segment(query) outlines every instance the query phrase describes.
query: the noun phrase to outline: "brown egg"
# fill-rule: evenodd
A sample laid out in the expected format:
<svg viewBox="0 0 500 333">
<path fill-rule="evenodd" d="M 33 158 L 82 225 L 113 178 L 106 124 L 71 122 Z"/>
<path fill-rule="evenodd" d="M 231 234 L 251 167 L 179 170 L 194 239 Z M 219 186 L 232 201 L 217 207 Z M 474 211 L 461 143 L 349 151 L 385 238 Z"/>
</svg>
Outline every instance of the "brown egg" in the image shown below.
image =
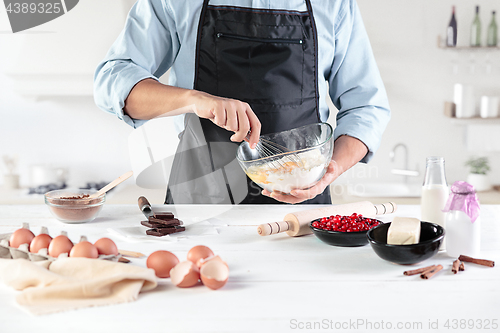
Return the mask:
<svg viewBox="0 0 500 333">
<path fill-rule="evenodd" d="M 199 245 L 190 249 L 187 255 L 187 260 L 188 260 L 194 263 L 199 267 L 199 262 L 204 259 L 205 259 L 214 255 L 213 251 L 209 248 L 203 245 Z"/>
<path fill-rule="evenodd" d="M 52 238 L 50 235 L 42 233 L 33 238 L 32 242 L 31 240 L 29 251 L 33 253 L 37 253 L 42 249 L 48 249 L 49 245 L 52 240 Z"/>
<path fill-rule="evenodd" d="M 71 241 L 67 236 L 63 235 L 59 235 L 52 240 L 49 245 L 48 252 L 50 256 L 57 258 L 60 254 L 65 253 L 69 253 L 73 247 L 73 243 Z"/>
<path fill-rule="evenodd" d="M 15 248 L 19 248 L 19 246 L 23 244 L 27 244 L 29 245 L 35 236 L 30 230 L 25 228 L 22 228 L 15 231 L 14 232 L 11 236 L 9 242 L 9 246 Z"/>
<path fill-rule="evenodd" d="M 201 280 L 205 286 L 211 289 L 216 290 L 224 286 L 228 279 L 229 271 L 228 267 L 226 263 L 219 259 L 215 259 L 219 256 L 213 258 L 214 259 L 206 261 L 202 266 L 200 270 L 200 274 Z"/>
<path fill-rule="evenodd" d="M 162 278 L 166 278 L 170 277 L 170 273 L 171 269 L 179 263 L 179 259 L 172 253 L 168 251 L 163 250 L 159 250 L 152 253 L 147 259 L 146 264 L 148 268 L 152 268 L 155 272 L 156 276 Z"/>
<path fill-rule="evenodd" d="M 91 243 L 87 241 L 81 241 L 72 247 L 69 256 L 72 257 L 77 257 L 94 258 L 98 258 L 98 249 Z"/>
<path fill-rule="evenodd" d="M 94 244 L 97 249 L 99 254 L 108 255 L 118 255 L 119 253 L 116 245 L 111 239 L 107 238 L 102 238 L 98 240 L 97 240 Z"/>
<path fill-rule="evenodd" d="M 197 284 L 200 278 L 200 273 L 199 269 L 193 262 L 189 261 L 184 261 L 176 265 L 170 272 L 171 282 L 178 287 L 183 288 L 191 287 Z"/>
</svg>

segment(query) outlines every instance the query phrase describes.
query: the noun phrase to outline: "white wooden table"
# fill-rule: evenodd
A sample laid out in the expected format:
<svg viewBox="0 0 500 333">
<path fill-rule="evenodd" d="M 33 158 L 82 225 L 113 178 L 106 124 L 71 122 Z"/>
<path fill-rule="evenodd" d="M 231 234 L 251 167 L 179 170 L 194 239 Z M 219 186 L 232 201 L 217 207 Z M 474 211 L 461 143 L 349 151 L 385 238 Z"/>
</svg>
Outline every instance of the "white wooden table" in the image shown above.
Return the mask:
<svg viewBox="0 0 500 333">
<path fill-rule="evenodd" d="M 322 243 L 312 235 L 292 239 L 285 234 L 263 237 L 256 233 L 256 224 L 281 220 L 286 213 L 308 208 L 303 206 L 180 206 L 174 207 L 176 215 L 188 225 L 209 218 L 219 233 L 182 239 L 175 242 L 166 240 L 136 241 L 118 236 L 108 230 L 119 227 L 138 226 L 144 218 L 136 205 L 105 205 L 98 218 L 91 223 L 71 225 L 62 223 L 54 219 L 44 205 L 0 205 L 0 233 L 13 232 L 23 222 L 29 222 L 33 232 L 38 233 L 40 225 L 47 226 L 52 236 L 65 229 L 75 242 L 83 233 L 92 241 L 104 236 L 111 237 L 120 248 L 149 254 L 160 249 L 172 251 L 183 261 L 192 245 L 206 244 L 227 262 L 230 268 L 230 277 L 226 286 L 215 292 L 201 285 L 187 289 L 175 288 L 168 279 L 163 279 L 154 291 L 140 294 L 138 301 L 113 306 L 90 308 L 37 317 L 28 314 L 14 302 L 18 292 L 0 283 L 0 333 L 86 332 L 267 332 L 322 331 L 364 332 L 393 330 L 397 332 L 439 332 L 452 331 L 454 327 L 463 332 L 498 332 L 500 323 L 500 267 L 490 268 L 469 264 L 464 272 L 455 275 L 451 273 L 452 258 L 443 253 L 415 266 L 401 266 L 384 261 L 373 252 L 370 245 L 354 248 L 333 247 Z M 482 205 L 482 236 L 481 257 L 500 263 L 500 205 Z M 445 269 L 429 280 L 423 280 L 416 276 L 402 276 L 404 270 L 442 263 Z M 401 206 L 395 215 L 420 217 L 419 206 Z M 131 264 L 145 266 L 145 258 L 132 260 Z M 394 215 L 388 215 L 380 219 L 390 221 Z M 161 206 L 154 206 L 155 209 L 172 210 Z"/>
</svg>

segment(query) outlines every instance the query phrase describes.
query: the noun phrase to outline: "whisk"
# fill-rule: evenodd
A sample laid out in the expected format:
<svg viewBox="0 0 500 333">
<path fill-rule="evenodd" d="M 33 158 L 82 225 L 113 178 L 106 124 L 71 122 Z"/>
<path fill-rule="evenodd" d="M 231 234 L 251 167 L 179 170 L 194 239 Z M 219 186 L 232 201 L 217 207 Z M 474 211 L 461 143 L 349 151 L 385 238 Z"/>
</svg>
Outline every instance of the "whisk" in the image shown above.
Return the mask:
<svg viewBox="0 0 500 333">
<path fill-rule="evenodd" d="M 289 154 L 291 151 L 287 148 L 279 144 L 263 138 L 259 138 L 259 141 L 254 149 L 258 152 L 260 157 L 263 158 L 272 157 L 270 156 L 277 157 L 267 164 L 271 166 L 275 169 L 285 169 L 288 162 L 286 160 L 294 164 L 299 166 L 303 166 L 302 160 L 297 154 L 293 153 Z M 250 133 L 247 135 L 247 139 L 249 139 Z"/>
</svg>

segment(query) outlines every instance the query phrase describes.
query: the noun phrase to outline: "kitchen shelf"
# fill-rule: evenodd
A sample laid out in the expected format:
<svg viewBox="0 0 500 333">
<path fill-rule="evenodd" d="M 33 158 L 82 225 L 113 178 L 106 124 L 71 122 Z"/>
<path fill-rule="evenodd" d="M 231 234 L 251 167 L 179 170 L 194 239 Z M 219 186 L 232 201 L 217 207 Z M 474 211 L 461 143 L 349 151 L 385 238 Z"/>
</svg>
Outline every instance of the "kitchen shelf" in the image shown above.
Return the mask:
<svg viewBox="0 0 500 333">
<path fill-rule="evenodd" d="M 493 47 L 489 46 L 481 46 L 477 47 L 467 46 L 456 46 L 452 47 L 446 46 L 445 41 L 445 39 L 440 36 L 438 36 L 438 43 L 437 41 L 438 48 L 446 50 L 461 52 L 495 52 L 500 51 L 500 46 Z"/>
<path fill-rule="evenodd" d="M 483 118 L 479 117 L 467 118 L 455 118 L 447 117 L 451 119 L 452 124 L 461 125 L 500 125 L 500 117 L 492 118 Z"/>
<path fill-rule="evenodd" d="M 439 46 L 439 48 L 449 50 L 462 52 L 463 51 L 483 52 L 485 52 L 492 51 L 490 52 L 500 51 L 500 47 L 492 47 L 482 46 L 478 47 L 462 46 L 449 47 L 447 46 Z"/>
</svg>

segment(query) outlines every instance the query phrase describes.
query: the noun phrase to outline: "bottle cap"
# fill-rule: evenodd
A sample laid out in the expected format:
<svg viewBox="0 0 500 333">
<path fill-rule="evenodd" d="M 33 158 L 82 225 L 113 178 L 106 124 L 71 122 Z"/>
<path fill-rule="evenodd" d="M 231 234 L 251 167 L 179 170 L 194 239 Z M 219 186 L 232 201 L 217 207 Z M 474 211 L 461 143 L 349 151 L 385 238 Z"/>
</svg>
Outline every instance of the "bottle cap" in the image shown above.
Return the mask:
<svg viewBox="0 0 500 333">
<path fill-rule="evenodd" d="M 442 157 L 435 156 L 431 156 L 426 158 L 426 162 L 427 164 L 432 163 L 444 163 L 444 158 Z"/>
<path fill-rule="evenodd" d="M 462 211 L 467 214 L 470 218 L 472 223 L 474 223 L 479 215 L 480 209 L 480 205 L 475 191 L 474 186 L 464 181 L 455 181 L 451 187 L 451 193 L 445 206 L 442 212 L 448 212 L 451 210 L 457 210 Z"/>
</svg>

